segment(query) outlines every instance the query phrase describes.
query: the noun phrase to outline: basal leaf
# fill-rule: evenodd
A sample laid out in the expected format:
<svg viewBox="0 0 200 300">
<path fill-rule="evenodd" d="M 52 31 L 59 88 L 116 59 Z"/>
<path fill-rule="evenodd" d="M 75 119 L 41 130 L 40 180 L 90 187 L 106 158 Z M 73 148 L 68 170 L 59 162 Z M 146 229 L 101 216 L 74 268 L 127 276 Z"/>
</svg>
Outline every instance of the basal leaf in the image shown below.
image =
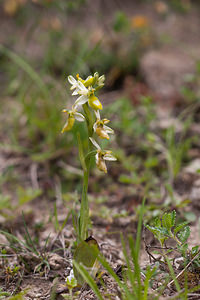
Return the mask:
<svg viewBox="0 0 200 300">
<path fill-rule="evenodd" d="M 97 242 L 94 238 L 90 237 L 84 241 L 81 242 L 77 247 L 74 254 L 74 260 L 75 262 L 80 264 L 81 263 L 88 271 L 92 277 L 96 277 L 95 276 L 98 270 L 99 266 L 97 259 L 98 254 L 99 252 L 99 248 Z M 78 271 L 74 264 L 73 266 L 74 272 L 75 277 L 80 285 L 83 285 L 85 281 L 81 275 Z"/>
</svg>

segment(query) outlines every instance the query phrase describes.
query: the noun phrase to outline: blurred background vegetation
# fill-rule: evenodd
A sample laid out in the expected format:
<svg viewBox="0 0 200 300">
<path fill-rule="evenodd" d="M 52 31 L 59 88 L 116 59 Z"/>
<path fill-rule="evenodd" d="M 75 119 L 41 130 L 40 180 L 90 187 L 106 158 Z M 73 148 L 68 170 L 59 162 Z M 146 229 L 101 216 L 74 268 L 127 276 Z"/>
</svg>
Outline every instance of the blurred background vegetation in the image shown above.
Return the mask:
<svg viewBox="0 0 200 300">
<path fill-rule="evenodd" d="M 90 192 L 103 196 L 99 201 L 104 202 L 114 193 L 123 198 L 124 194 L 135 198 L 125 205 L 123 215 L 132 214 L 134 201 L 140 203 L 144 195 L 148 193 L 148 199 L 152 200 L 150 207 L 150 217 L 159 214 L 160 205 L 184 206 L 188 203 L 186 199 L 179 201 L 174 194 L 174 188 L 182 167 L 189 162 L 189 151 L 199 147 L 194 133 L 188 132 L 193 121 L 198 122 L 197 117 L 199 98 L 198 86 L 200 70 L 198 61 L 196 61 L 194 73 L 187 77 L 180 91 L 180 97 L 175 97 L 168 102 L 163 102 L 146 82 L 141 66 L 141 58 L 149 51 L 168 45 L 172 46 L 177 42 L 167 33 L 159 31 L 163 23 L 169 22 L 174 16 L 178 16 L 183 20 L 194 11 L 199 11 L 199 5 L 188 0 L 180 0 L 158 1 L 154 0 L 132 1 L 47 0 L 1 0 L 0 67 L 1 88 L 0 143 L 0 188 L 0 209 L 4 217 L 11 217 L 9 209 L 14 209 L 35 198 L 46 196 L 54 200 L 58 195 L 58 186 L 61 190 L 62 198 L 67 201 L 78 197 L 73 193 L 81 190 L 81 172 L 77 152 L 75 131 L 78 126 L 83 142 L 86 134 L 82 124 L 76 124 L 73 131 L 63 135 L 60 133 L 64 120 L 60 110 L 71 106 L 73 100 L 70 95 L 67 80 L 69 74 L 75 76 L 78 72 L 83 78 L 96 71 L 106 75 L 106 85 L 101 96 L 105 107 L 104 115 L 110 119 L 116 134 L 112 141 L 112 148 L 118 159 L 117 163 L 109 170 L 110 176 L 106 177 L 93 169 L 94 176 L 90 183 Z M 162 115 L 157 117 L 158 106 L 170 106 L 174 122 L 161 126 Z M 110 217 L 106 207 L 103 206 L 102 215 Z M 163 188 L 168 196 L 163 204 Z"/>
</svg>

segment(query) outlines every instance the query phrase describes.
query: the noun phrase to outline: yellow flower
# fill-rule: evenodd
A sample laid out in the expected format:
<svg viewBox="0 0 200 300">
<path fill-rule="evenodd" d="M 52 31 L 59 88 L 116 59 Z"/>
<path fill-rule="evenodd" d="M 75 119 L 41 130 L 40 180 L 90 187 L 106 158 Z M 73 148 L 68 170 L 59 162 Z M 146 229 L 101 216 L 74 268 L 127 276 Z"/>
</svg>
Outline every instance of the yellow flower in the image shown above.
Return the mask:
<svg viewBox="0 0 200 300">
<path fill-rule="evenodd" d="M 69 75 L 68 78 L 69 83 L 72 85 L 70 89 L 73 90 L 74 90 L 72 94 L 73 95 L 85 95 L 85 97 L 88 93 L 88 90 L 84 85 L 82 81 L 84 80 L 80 80 L 80 77 L 79 80 L 76 80 L 73 76 Z"/>
<path fill-rule="evenodd" d="M 91 137 L 89 138 L 93 145 L 97 148 L 97 152 L 95 156 L 96 162 L 96 164 L 99 170 L 105 172 L 103 173 L 107 173 L 107 168 L 105 160 L 106 161 L 114 161 L 118 160 L 111 154 L 112 152 L 113 151 L 106 150 L 102 150 L 95 140 Z"/>
<path fill-rule="evenodd" d="M 79 75 L 78 73 L 76 76 L 78 81 L 79 80 L 82 84 L 83 83 L 85 87 L 88 87 L 93 85 L 94 81 L 94 77 L 90 76 L 87 77 L 86 80 L 83 80 Z"/>
<path fill-rule="evenodd" d="M 18 1 L 14 0 L 6 0 L 3 5 L 3 7 L 4 11 L 7 15 L 12 16 L 15 14 L 18 9 L 19 6 Z"/>
<path fill-rule="evenodd" d="M 96 72 L 92 78 L 92 76 L 88 76 L 86 80 L 83 80 L 77 73 L 77 81 L 72 75 L 68 76 L 68 80 L 72 86 L 71 85 L 71 90 L 74 90 L 72 94 L 73 96 L 75 95 L 79 95 L 79 96 L 75 102 L 75 105 L 78 106 L 82 105 L 88 102 L 89 106 L 93 108 L 96 112 L 96 110 L 100 110 L 103 108 L 101 103 L 98 98 L 94 95 L 95 90 L 96 91 L 104 85 L 105 76 L 103 75 L 99 77 L 99 74 Z M 92 85 L 97 85 L 97 87 L 93 89 Z"/>
<path fill-rule="evenodd" d="M 136 16 L 131 19 L 131 24 L 132 28 L 137 29 L 143 28 L 147 27 L 149 22 L 148 23 L 148 19 L 145 16 L 139 15 Z"/>
<path fill-rule="evenodd" d="M 94 130 L 100 138 L 105 139 L 109 139 L 109 134 L 113 134 L 114 132 L 111 128 L 105 125 L 106 124 L 110 122 L 108 119 L 103 119 L 101 120 L 99 111 L 97 111 L 95 112 L 97 119 L 93 127 Z"/>
<path fill-rule="evenodd" d="M 93 76 L 88 76 L 84 81 L 79 75 L 78 73 L 76 76 L 77 80 L 78 80 L 82 83 L 83 83 L 86 88 L 90 86 L 91 87 L 92 87 L 96 84 L 98 89 L 102 87 L 103 87 L 105 79 L 105 76 L 103 75 L 99 77 L 99 76 L 98 72 L 95 72 Z"/>
<path fill-rule="evenodd" d="M 85 118 L 82 114 L 77 112 L 76 108 L 78 107 L 73 105 L 72 110 L 63 109 L 62 112 L 64 112 L 68 114 L 68 117 L 66 122 L 61 132 L 62 133 L 67 132 L 65 131 L 70 131 L 72 128 L 74 124 L 75 120 L 77 120 L 81 122 L 82 122 L 86 119 Z"/>
</svg>

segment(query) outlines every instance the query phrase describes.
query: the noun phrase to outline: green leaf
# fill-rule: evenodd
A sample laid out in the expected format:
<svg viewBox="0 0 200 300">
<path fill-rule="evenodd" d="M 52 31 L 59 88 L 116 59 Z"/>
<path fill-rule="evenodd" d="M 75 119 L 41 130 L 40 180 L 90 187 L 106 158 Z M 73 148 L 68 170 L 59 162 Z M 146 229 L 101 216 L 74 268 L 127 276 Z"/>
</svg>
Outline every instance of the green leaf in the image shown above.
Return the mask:
<svg viewBox="0 0 200 300">
<path fill-rule="evenodd" d="M 185 258 L 187 254 L 188 250 L 188 244 L 186 243 L 182 245 L 177 244 L 177 249 L 179 249 L 181 253 L 181 255 Z"/>
<path fill-rule="evenodd" d="M 174 209 L 171 213 L 171 221 L 172 227 L 175 226 L 176 218 L 176 212 Z"/>
<path fill-rule="evenodd" d="M 68 276 L 66 282 L 67 287 L 70 289 L 72 289 L 76 287 L 77 285 L 77 281 L 75 277 L 69 278 L 71 276 Z"/>
<path fill-rule="evenodd" d="M 192 246 L 191 254 L 192 258 L 197 254 L 199 250 L 199 246 L 198 245 L 193 247 Z"/>
<path fill-rule="evenodd" d="M 14 296 L 10 297 L 9 300 L 25 300 L 25 297 L 23 297 L 27 294 L 27 290 L 25 291 L 23 291 Z"/>
<path fill-rule="evenodd" d="M 126 282 L 121 281 L 117 274 L 115 273 L 113 269 L 103 256 L 101 253 L 100 253 L 98 257 L 98 260 L 105 269 L 106 269 L 110 276 L 112 276 L 112 277 L 126 296 L 126 299 L 131 299 L 133 298 L 131 293 L 126 283 Z"/>
<path fill-rule="evenodd" d="M 187 221 L 191 222 L 195 222 L 197 217 L 196 218 L 196 214 L 190 211 L 188 212 L 184 212 L 184 216 Z"/>
<path fill-rule="evenodd" d="M 114 18 L 114 22 L 113 27 L 114 31 L 118 32 L 126 30 L 128 30 L 129 26 L 129 20 L 127 16 L 124 12 L 119 11 L 115 13 Z"/>
<path fill-rule="evenodd" d="M 19 239 L 15 236 L 5 231 L 1 230 L 0 229 L 0 233 L 4 235 L 5 235 L 5 236 L 10 243 L 10 247 L 12 248 L 14 244 L 18 244 L 18 246 L 20 246 L 23 250 L 24 248 L 30 251 L 31 252 L 33 251 L 31 247 L 26 243 Z"/>
<path fill-rule="evenodd" d="M 154 221 L 154 226 L 157 227 L 161 227 L 161 219 L 158 217 L 156 217 Z"/>
<path fill-rule="evenodd" d="M 183 243 L 185 243 L 190 235 L 190 228 L 191 227 L 187 226 L 180 232 L 179 232 L 177 236 L 178 236 L 179 240 Z"/>
<path fill-rule="evenodd" d="M 84 241 L 80 242 L 75 251 L 74 256 L 73 258 L 76 263 L 80 264 L 80 263 L 88 270 L 91 275 L 91 276 L 95 277 L 99 267 L 98 263 L 97 258 L 99 252 L 99 248 L 97 242 L 94 238 L 90 237 Z M 75 265 L 73 263 L 74 275 L 80 285 L 82 285 L 86 282 L 82 276 L 78 271 Z"/>
<path fill-rule="evenodd" d="M 103 298 L 96 283 L 90 274 L 84 267 L 82 264 L 78 263 L 75 260 L 74 263 L 74 268 L 78 271 L 82 278 L 83 278 L 84 282 L 87 282 L 94 292 L 99 300 L 103 300 Z"/>
<path fill-rule="evenodd" d="M 122 183 L 127 184 L 131 184 L 132 182 L 132 178 L 129 176 L 125 174 L 121 174 L 119 178 L 119 181 Z"/>
<path fill-rule="evenodd" d="M 176 234 L 184 228 L 188 223 L 186 220 L 185 222 L 183 222 L 175 227 L 174 232 L 174 234 Z"/>
<path fill-rule="evenodd" d="M 0 194 L 0 210 L 7 208 L 11 208 L 11 199 L 10 195 L 4 195 Z"/>
<path fill-rule="evenodd" d="M 155 227 L 147 225 L 146 224 L 146 228 L 153 233 L 156 238 L 160 241 L 162 240 L 163 241 L 169 237 L 169 231 L 165 228 L 159 227 Z"/>
<path fill-rule="evenodd" d="M 3 288 L 0 288 L 0 299 L 5 299 L 5 297 L 7 297 L 11 295 L 9 292 L 6 292 L 1 289 Z"/>
<path fill-rule="evenodd" d="M 41 91 L 46 99 L 50 98 L 50 94 L 46 84 L 44 83 L 42 79 L 35 70 L 31 67 L 29 63 L 26 62 L 23 58 L 19 56 L 15 53 L 11 51 L 7 48 L 0 44 L 0 53 L 5 55 L 27 74 L 38 87 Z"/>
<path fill-rule="evenodd" d="M 173 220 L 172 219 L 174 216 L 171 215 L 171 213 L 165 213 L 162 218 L 162 223 L 163 227 L 167 229 L 168 230 L 170 230 L 171 229 Z"/>
<path fill-rule="evenodd" d="M 17 190 L 18 201 L 20 206 L 38 197 L 42 194 L 42 190 L 40 189 L 35 189 L 29 188 L 25 189 L 21 187 L 18 187 Z"/>
</svg>

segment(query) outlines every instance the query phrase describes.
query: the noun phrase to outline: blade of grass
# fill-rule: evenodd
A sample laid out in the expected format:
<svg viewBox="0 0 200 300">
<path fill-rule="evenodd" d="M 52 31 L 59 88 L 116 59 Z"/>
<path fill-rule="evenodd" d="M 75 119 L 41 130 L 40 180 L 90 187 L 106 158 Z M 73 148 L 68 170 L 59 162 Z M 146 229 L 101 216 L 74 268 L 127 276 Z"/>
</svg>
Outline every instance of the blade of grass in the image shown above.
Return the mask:
<svg viewBox="0 0 200 300">
<path fill-rule="evenodd" d="M 59 227 L 61 227 L 59 225 L 57 211 L 57 207 L 55 202 L 54 207 L 54 214 L 55 220 L 54 224 L 56 231 L 59 231 Z"/>
<path fill-rule="evenodd" d="M 0 52 L 5 55 L 10 59 L 23 70 L 28 74 L 31 79 L 35 82 L 40 89 L 44 96 L 48 99 L 50 96 L 49 92 L 46 86 L 39 75 L 37 73 L 27 62 L 18 55 L 7 48 L 1 44 L 0 45 Z"/>
<path fill-rule="evenodd" d="M 123 254 L 125 258 L 126 263 L 128 270 L 127 276 L 128 274 L 128 280 L 129 278 L 132 287 L 135 287 L 135 278 L 133 270 L 132 270 L 130 261 L 131 261 L 130 257 L 128 255 L 125 242 L 123 236 L 121 236 L 121 241 L 123 249 Z M 133 288 L 132 291 L 135 295 L 136 296 L 135 288 Z"/>
<path fill-rule="evenodd" d="M 67 215 L 62 224 L 60 228 L 60 232 L 63 230 L 69 218 L 72 213 L 72 210 L 70 210 Z"/>
<path fill-rule="evenodd" d="M 94 280 L 85 268 L 80 264 L 79 264 L 75 261 L 73 261 L 73 263 L 76 268 L 81 275 L 84 279 L 87 282 L 94 292 L 99 300 L 103 300 L 104 298 L 102 296 L 96 283 Z"/>
<path fill-rule="evenodd" d="M 175 274 L 171 263 L 168 257 L 165 255 L 164 257 L 168 265 L 169 271 L 170 271 L 170 275 L 171 275 L 174 282 L 175 286 L 177 290 L 177 292 L 179 292 L 180 294 L 181 288 Z"/>
<path fill-rule="evenodd" d="M 155 267 L 151 270 L 149 266 L 148 265 L 146 272 L 145 276 L 146 275 L 144 282 L 144 289 L 143 300 L 147 300 L 148 298 L 149 282 L 153 275 L 156 270 L 156 267 Z"/>
<path fill-rule="evenodd" d="M 1 230 L 0 229 L 0 233 L 1 233 L 7 237 L 8 239 L 13 240 L 19 244 L 21 248 L 23 245 L 23 247 L 31 252 L 33 252 L 32 248 L 22 241 L 20 240 L 15 236 L 5 231 Z M 16 250 L 16 248 L 14 246 L 10 245 L 10 247 Z"/>
<path fill-rule="evenodd" d="M 129 290 L 127 285 L 123 283 L 117 275 L 113 270 L 112 268 L 103 256 L 103 255 L 100 254 L 98 257 L 98 258 L 99 261 L 102 265 L 108 272 L 113 278 L 116 282 L 122 291 L 124 291 L 125 295 L 126 295 L 127 299 L 133 299 L 131 292 Z"/>
<path fill-rule="evenodd" d="M 140 248 L 141 238 L 142 225 L 143 221 L 144 209 L 144 207 L 146 199 L 144 198 L 142 202 L 142 203 L 139 213 L 139 217 L 137 230 L 136 241 L 135 245 L 136 253 L 139 257 Z"/>
<path fill-rule="evenodd" d="M 139 253 L 138 252 L 136 252 L 140 250 L 137 250 L 136 245 L 134 247 L 134 242 L 132 237 L 130 235 L 129 238 L 129 246 L 131 254 L 131 256 L 134 266 L 134 271 L 137 281 L 137 286 L 135 283 L 135 287 L 137 291 L 137 297 L 138 299 L 142 299 L 142 290 L 141 277 L 139 261 L 138 262 L 139 257 Z"/>
<path fill-rule="evenodd" d="M 27 227 L 25 220 L 24 214 L 22 211 L 22 216 L 25 230 L 26 232 L 25 238 L 27 241 L 27 245 L 28 243 L 31 247 L 32 245 L 32 253 L 33 251 L 36 255 L 40 255 L 39 254 L 36 248 L 35 247 L 34 242 L 32 240 Z"/>
</svg>

